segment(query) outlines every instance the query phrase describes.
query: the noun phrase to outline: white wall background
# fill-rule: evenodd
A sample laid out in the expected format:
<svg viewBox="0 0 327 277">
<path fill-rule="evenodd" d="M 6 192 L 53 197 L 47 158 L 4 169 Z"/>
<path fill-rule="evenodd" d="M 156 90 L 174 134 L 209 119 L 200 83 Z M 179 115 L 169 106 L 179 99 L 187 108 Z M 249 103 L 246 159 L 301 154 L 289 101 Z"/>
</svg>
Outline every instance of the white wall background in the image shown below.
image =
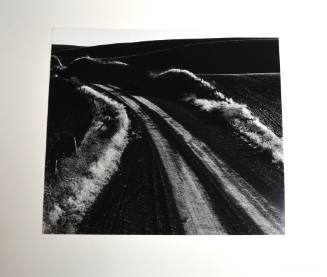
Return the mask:
<svg viewBox="0 0 327 277">
<path fill-rule="evenodd" d="M 198 1 L 184 0 L 178 1 L 132 0 L 110 1 L 106 0 L 78 1 L 56 0 L 0 1 L 0 118 L 1 122 L 0 143 L 0 276 L 52 277 L 65 276 L 111 276 L 179 276 L 326 276 L 325 262 L 326 240 L 326 146 L 326 53 L 327 45 L 324 1 L 212 1 L 206 0 Z M 280 45 L 286 178 L 286 190 L 287 236 L 168 236 L 61 236 L 41 234 L 43 183 L 51 34 L 53 28 L 176 29 L 219 37 L 242 36 L 274 36 L 280 38 Z"/>
</svg>

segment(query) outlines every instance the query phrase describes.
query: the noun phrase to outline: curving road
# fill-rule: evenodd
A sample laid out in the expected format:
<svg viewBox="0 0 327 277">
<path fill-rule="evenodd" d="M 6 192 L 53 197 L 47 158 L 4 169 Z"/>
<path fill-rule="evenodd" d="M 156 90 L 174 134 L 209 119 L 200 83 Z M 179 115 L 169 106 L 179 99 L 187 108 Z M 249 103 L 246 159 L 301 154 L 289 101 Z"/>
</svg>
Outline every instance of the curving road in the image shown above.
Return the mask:
<svg viewBox="0 0 327 277">
<path fill-rule="evenodd" d="M 284 234 L 284 222 L 282 209 L 268 198 L 263 195 L 245 179 L 240 175 L 203 141 L 194 135 L 160 107 L 144 97 L 125 94 L 110 86 L 94 85 L 96 89 L 109 95 L 127 106 L 136 132 L 140 139 L 139 145 L 135 145 L 135 140 L 125 152 L 123 157 L 120 175 L 116 177 L 96 203 L 80 226 L 80 233 L 100 232 L 107 233 L 197 234 Z M 136 198 L 131 197 L 133 189 L 137 189 L 142 197 Z M 144 159 L 139 163 L 130 163 L 137 157 Z"/>
</svg>

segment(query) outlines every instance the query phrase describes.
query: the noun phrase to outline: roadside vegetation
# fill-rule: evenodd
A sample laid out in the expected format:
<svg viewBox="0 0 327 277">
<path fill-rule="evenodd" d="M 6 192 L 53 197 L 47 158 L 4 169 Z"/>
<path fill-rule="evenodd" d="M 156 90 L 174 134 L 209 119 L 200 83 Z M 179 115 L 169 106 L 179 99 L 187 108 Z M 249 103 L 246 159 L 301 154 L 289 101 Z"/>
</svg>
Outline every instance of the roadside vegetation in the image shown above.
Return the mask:
<svg viewBox="0 0 327 277">
<path fill-rule="evenodd" d="M 45 233 L 74 233 L 77 226 L 94 200 L 105 184 L 107 184 L 112 175 L 117 171 L 122 153 L 128 142 L 129 119 L 124 107 L 108 97 L 86 86 L 76 77 L 69 76 L 58 76 L 57 72 L 50 77 L 47 142 L 45 175 L 43 227 Z M 56 62 L 55 58 L 52 63 Z"/>
</svg>

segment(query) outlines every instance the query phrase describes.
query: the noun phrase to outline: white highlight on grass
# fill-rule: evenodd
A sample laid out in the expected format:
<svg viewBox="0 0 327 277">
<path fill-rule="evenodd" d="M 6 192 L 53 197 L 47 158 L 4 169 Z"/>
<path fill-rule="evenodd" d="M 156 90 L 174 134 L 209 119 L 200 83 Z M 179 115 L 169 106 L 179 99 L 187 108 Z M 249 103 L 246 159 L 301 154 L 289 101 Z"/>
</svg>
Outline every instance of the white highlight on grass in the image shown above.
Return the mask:
<svg viewBox="0 0 327 277">
<path fill-rule="evenodd" d="M 197 76 L 193 73 L 189 71 L 184 69 L 172 68 L 170 69 L 169 69 L 153 75 L 154 78 L 160 78 L 170 74 L 183 75 L 187 76 L 197 82 L 201 84 L 201 86 L 205 87 L 211 90 L 216 88 L 213 86 L 208 82 L 201 78 Z"/>
<path fill-rule="evenodd" d="M 249 140 L 262 149 L 270 152 L 275 162 L 283 162 L 283 146 L 282 139 L 278 137 L 275 133 L 262 123 L 260 121 L 258 117 L 254 116 L 245 104 L 239 104 L 230 98 L 226 98 L 221 92 L 216 92 L 215 95 L 217 99 L 216 100 L 200 99 L 194 97 L 190 97 L 185 100 L 191 103 L 202 110 L 209 112 L 217 112 L 225 118 L 229 124 L 242 134 L 246 136 Z"/>
<path fill-rule="evenodd" d="M 57 58 L 59 57 L 55 55 L 51 55 L 51 58 L 56 60 L 58 64 L 59 67 L 62 67 L 63 66 L 59 58 Z"/>
<path fill-rule="evenodd" d="M 107 106 L 111 109 L 117 112 L 117 130 L 110 139 L 102 138 L 98 136 L 102 131 L 98 129 L 103 123 L 95 120 L 85 136 L 77 153 L 71 157 L 64 160 L 58 184 L 58 190 L 61 190 L 61 199 L 57 203 L 53 203 L 53 208 L 50 212 L 44 223 L 44 233 L 72 233 L 76 232 L 77 225 L 81 222 L 87 210 L 92 204 L 104 186 L 108 184 L 111 178 L 118 168 L 122 154 L 128 142 L 128 133 L 130 122 L 124 106 L 91 88 L 86 86 L 81 86 L 80 91 L 88 95 L 95 100 Z"/>
<path fill-rule="evenodd" d="M 103 64 L 118 65 L 128 66 L 130 65 L 126 63 L 118 60 L 107 59 L 101 58 L 92 57 L 87 55 L 87 56 L 78 57 L 72 61 L 72 64 L 78 61 L 82 60 L 87 61 L 85 60 L 92 61 L 98 62 Z"/>
<path fill-rule="evenodd" d="M 200 84 L 200 86 L 204 88 L 209 92 L 204 97 L 202 92 L 201 96 L 195 91 L 190 93 L 184 100 L 205 111 L 210 112 L 216 112 L 224 117 L 229 124 L 242 134 L 250 141 L 263 150 L 270 152 L 274 162 L 283 162 L 283 146 L 282 139 L 280 138 L 271 130 L 266 126 L 260 122 L 259 118 L 253 115 L 246 105 L 235 102 L 233 99 L 227 97 L 208 82 L 197 76 L 193 73 L 187 70 L 173 68 L 155 75 L 155 77 L 161 77 L 170 74 L 181 74 L 187 76 Z"/>
</svg>

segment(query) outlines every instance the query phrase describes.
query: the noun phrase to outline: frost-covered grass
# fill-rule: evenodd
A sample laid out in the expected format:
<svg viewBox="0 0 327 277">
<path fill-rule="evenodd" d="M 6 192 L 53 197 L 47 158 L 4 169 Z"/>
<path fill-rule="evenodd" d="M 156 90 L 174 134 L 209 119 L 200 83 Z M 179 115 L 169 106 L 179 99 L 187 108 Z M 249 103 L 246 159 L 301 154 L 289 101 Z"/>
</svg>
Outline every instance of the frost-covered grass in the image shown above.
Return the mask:
<svg viewBox="0 0 327 277">
<path fill-rule="evenodd" d="M 157 97 L 160 96 L 166 98 L 180 99 L 191 94 L 193 94 L 199 97 L 209 97 L 212 93 L 215 88 L 208 82 L 197 76 L 188 70 L 172 68 L 159 73 L 151 73 L 150 93 Z"/>
<path fill-rule="evenodd" d="M 212 113 L 224 118 L 234 129 L 243 135 L 252 143 L 263 150 L 268 151 L 271 155 L 274 162 L 283 162 L 283 148 L 282 139 L 278 137 L 275 133 L 262 123 L 259 118 L 252 114 L 247 105 L 235 102 L 233 99 L 225 97 L 221 92 L 215 92 L 216 98 L 215 100 L 192 97 L 185 98 L 186 101 L 199 108 L 204 111 Z"/>
<path fill-rule="evenodd" d="M 182 99 L 203 111 L 212 113 L 223 118 L 238 132 L 244 136 L 250 142 L 265 151 L 269 152 L 274 162 L 283 162 L 283 154 L 282 139 L 276 135 L 273 131 L 263 124 L 258 117 L 254 115 L 248 107 L 244 104 L 238 103 L 232 99 L 226 97 L 223 93 L 218 91 L 215 86 L 199 77 L 187 70 L 177 69 L 169 69 L 169 70 L 153 75 L 154 80 L 159 79 L 163 89 L 173 91 L 175 95 L 183 95 Z"/>
<path fill-rule="evenodd" d="M 87 86 L 83 86 L 78 89 L 94 100 L 97 110 L 91 126 L 82 141 L 77 153 L 63 160 L 59 166 L 57 176 L 50 181 L 53 183 L 48 186 L 51 187 L 49 202 L 49 209 L 44 215 L 44 233 L 74 233 L 85 214 L 95 200 L 97 196 L 115 173 L 119 166 L 121 156 L 128 142 L 128 133 L 130 122 L 124 106 L 104 95 Z M 115 126 L 112 134 L 108 136 L 107 124 L 103 124 L 104 118 L 108 118 L 108 113 L 111 116 L 112 126 Z"/>
</svg>

